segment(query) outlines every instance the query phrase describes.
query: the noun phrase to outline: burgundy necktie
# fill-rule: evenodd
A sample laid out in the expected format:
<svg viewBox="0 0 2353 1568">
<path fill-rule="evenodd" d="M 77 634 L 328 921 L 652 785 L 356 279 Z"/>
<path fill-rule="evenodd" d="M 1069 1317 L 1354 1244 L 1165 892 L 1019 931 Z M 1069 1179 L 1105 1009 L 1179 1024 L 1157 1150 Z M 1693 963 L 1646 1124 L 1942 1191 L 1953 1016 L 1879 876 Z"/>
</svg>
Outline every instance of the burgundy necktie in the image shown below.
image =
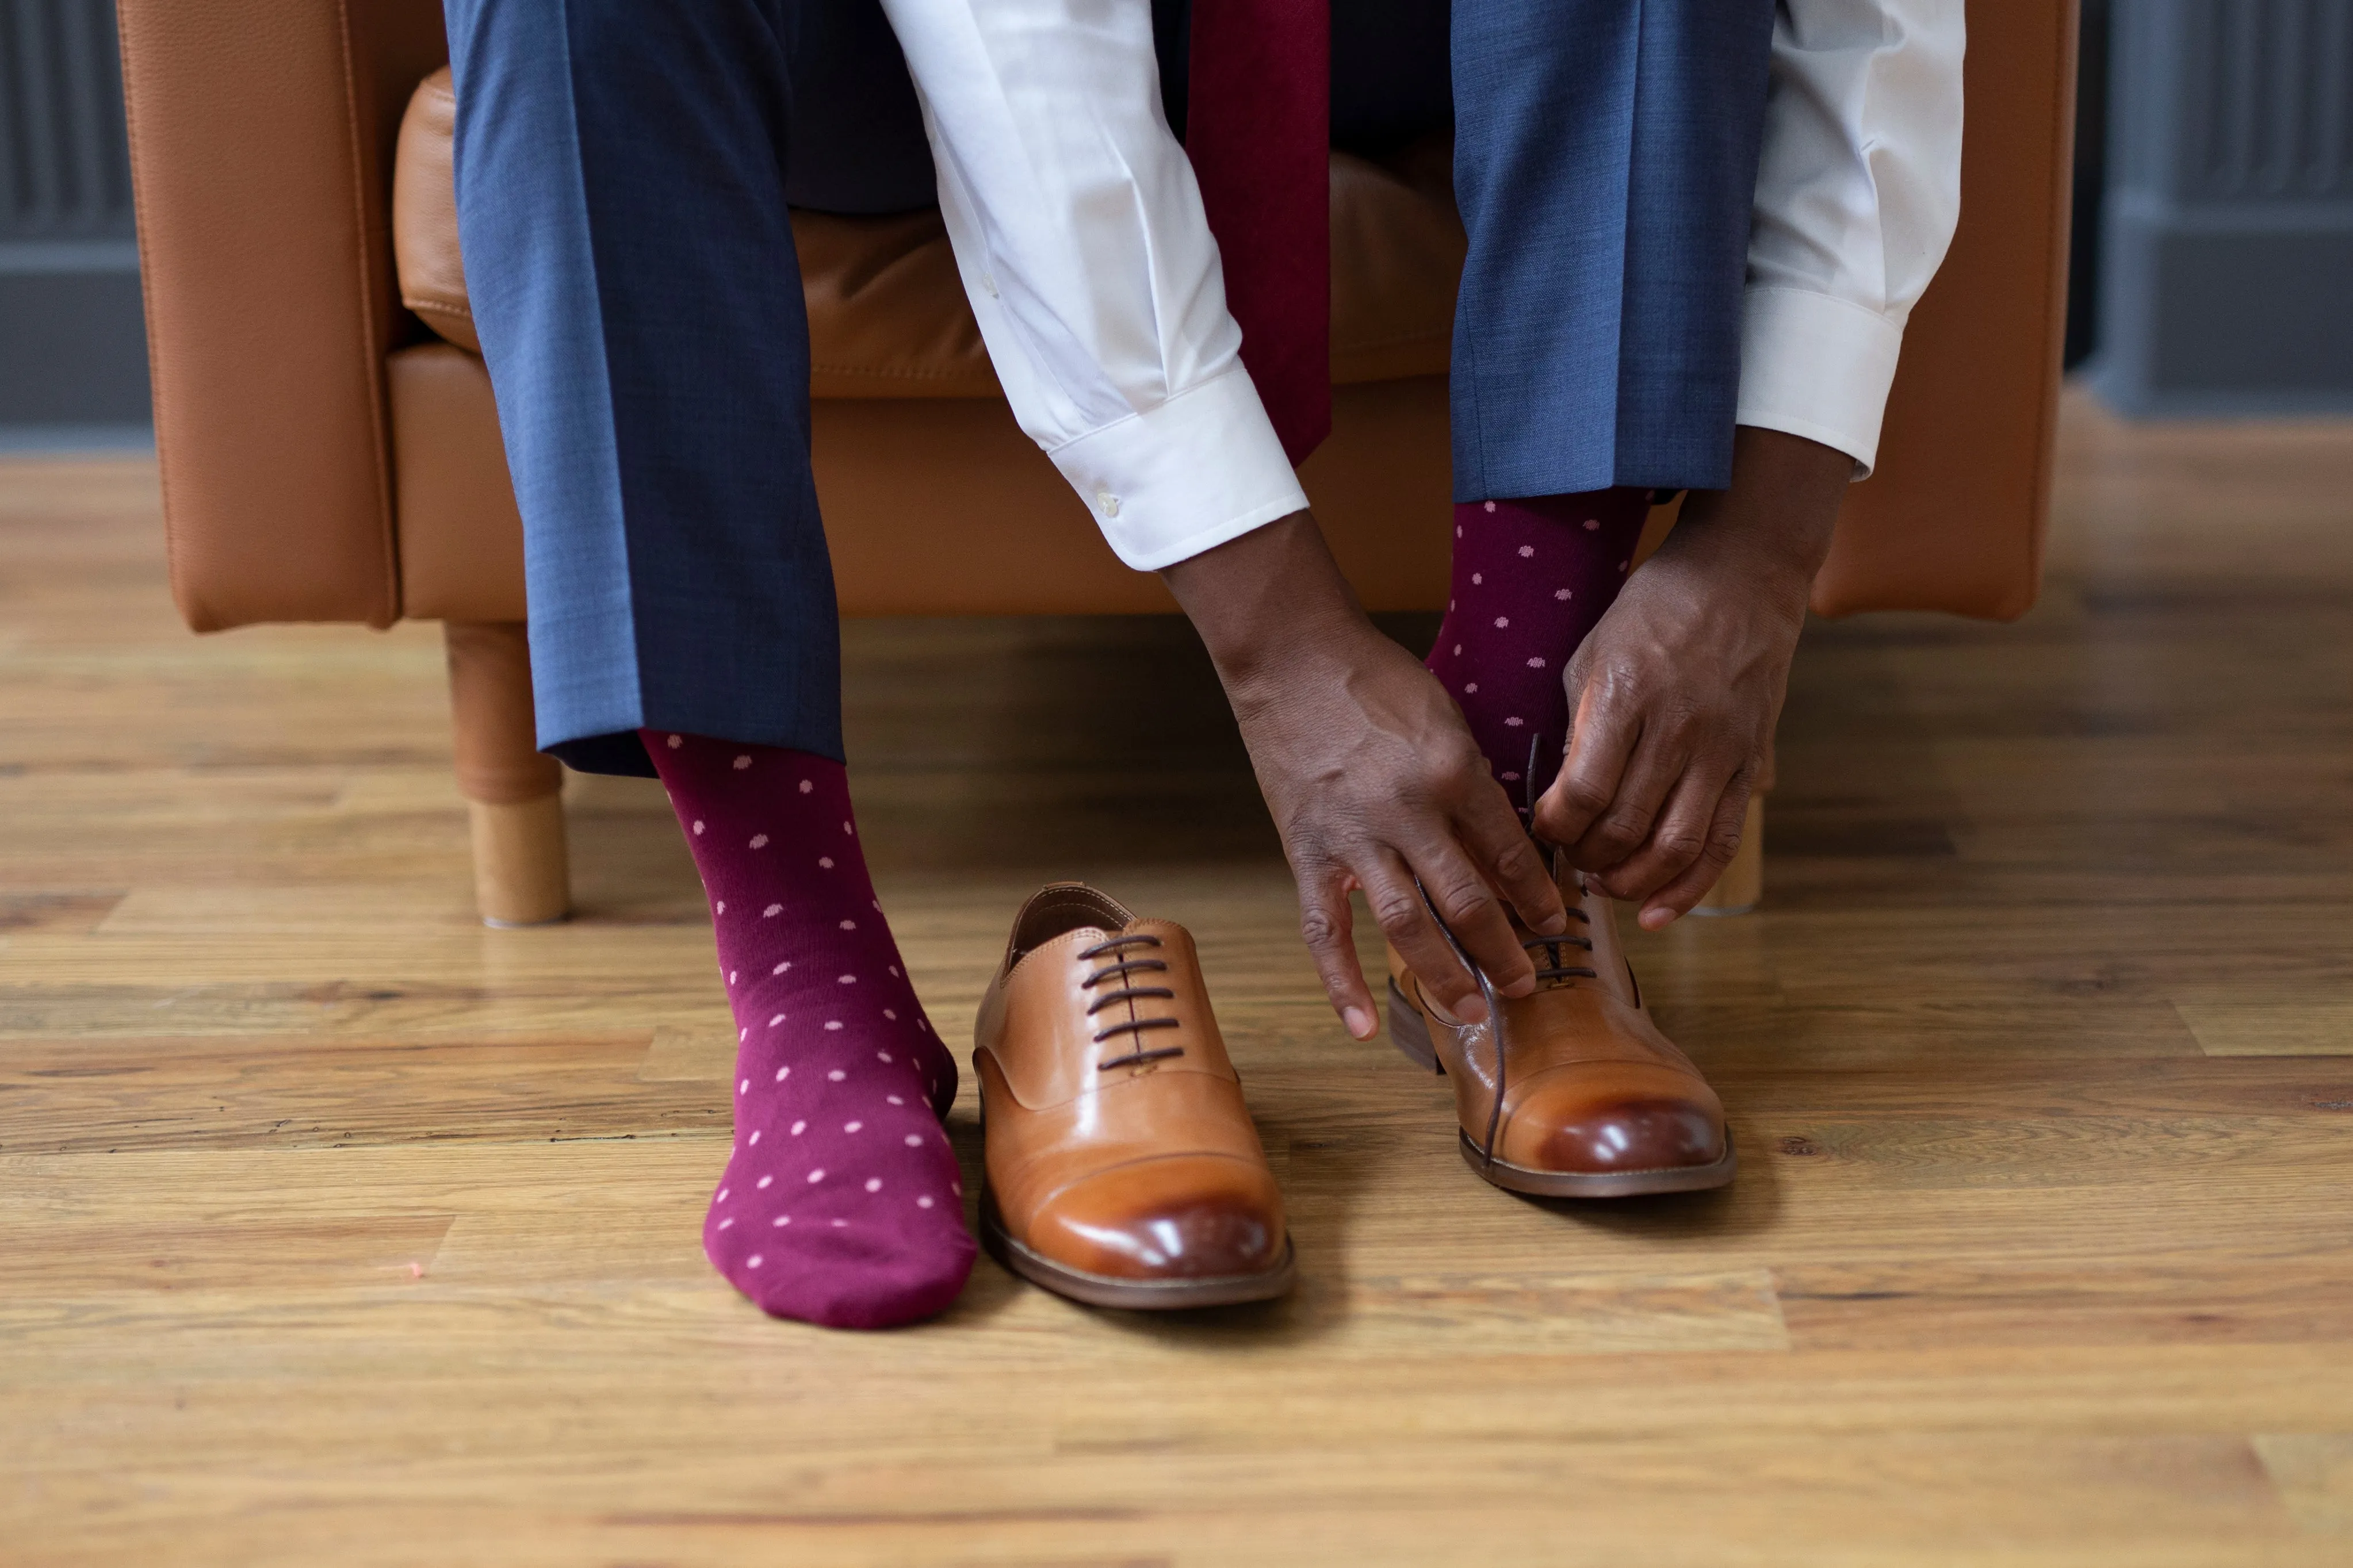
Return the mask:
<svg viewBox="0 0 2353 1568">
<path fill-rule="evenodd" d="M 1193 0 L 1186 147 L 1195 169 L 1211 230 L 1219 247 L 1229 308 L 1242 331 L 1241 355 L 1292 462 L 1302 462 L 1331 427 L 1329 198 L 1329 0 Z"/>
</svg>

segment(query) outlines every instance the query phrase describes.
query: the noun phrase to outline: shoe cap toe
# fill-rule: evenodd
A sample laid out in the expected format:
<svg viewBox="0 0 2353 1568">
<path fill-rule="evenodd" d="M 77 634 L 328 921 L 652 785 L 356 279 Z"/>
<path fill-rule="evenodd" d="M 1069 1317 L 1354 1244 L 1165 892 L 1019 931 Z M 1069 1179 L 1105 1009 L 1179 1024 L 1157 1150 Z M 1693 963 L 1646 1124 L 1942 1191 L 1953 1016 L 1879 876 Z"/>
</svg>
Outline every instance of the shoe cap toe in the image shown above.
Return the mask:
<svg viewBox="0 0 2353 1568">
<path fill-rule="evenodd" d="M 1178 1154 L 1142 1161 L 1097 1173 L 1056 1194 L 1036 1215 L 1025 1241 L 1029 1247 L 1061 1265 L 1088 1274 L 1132 1279 L 1200 1279 L 1252 1275 L 1277 1267 L 1282 1255 L 1285 1233 L 1280 1197 L 1268 1173 L 1228 1156 Z"/>
<path fill-rule="evenodd" d="M 1696 1096 L 1681 1081 L 1642 1082 L 1651 1074 L 1591 1074 L 1559 1069 L 1544 1075 L 1517 1095 L 1499 1141 L 1502 1159 L 1536 1170 L 1570 1173 L 1616 1173 L 1709 1165 L 1724 1158 L 1728 1144 L 1721 1109 L 1702 1086 Z M 1604 1083 L 1591 1080 L 1604 1077 L 1633 1080 Z"/>
</svg>

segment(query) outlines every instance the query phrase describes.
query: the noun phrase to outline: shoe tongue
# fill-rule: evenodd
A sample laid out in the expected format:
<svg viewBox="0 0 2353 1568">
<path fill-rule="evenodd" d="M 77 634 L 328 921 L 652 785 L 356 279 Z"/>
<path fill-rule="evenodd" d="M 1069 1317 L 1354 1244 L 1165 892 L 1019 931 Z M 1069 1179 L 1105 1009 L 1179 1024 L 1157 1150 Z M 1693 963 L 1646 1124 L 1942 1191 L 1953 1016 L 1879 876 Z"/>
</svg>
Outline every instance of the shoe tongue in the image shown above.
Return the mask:
<svg viewBox="0 0 2353 1568">
<path fill-rule="evenodd" d="M 1016 921 L 1009 947 L 1013 962 L 1053 940 L 1080 929 L 1100 929 L 1109 937 L 1120 936 L 1134 924 L 1138 917 L 1107 895 L 1081 882 L 1049 884 L 1027 902 Z"/>
</svg>

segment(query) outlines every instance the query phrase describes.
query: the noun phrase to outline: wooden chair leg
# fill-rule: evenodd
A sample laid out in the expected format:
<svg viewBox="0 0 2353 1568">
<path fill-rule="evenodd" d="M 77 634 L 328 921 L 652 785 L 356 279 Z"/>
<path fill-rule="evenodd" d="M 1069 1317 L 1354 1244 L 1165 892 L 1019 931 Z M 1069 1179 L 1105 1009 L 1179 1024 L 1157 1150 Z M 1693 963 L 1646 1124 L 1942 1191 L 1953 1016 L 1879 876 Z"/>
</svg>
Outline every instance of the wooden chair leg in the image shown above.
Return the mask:
<svg viewBox="0 0 2353 1568">
<path fill-rule="evenodd" d="M 1740 847 L 1711 889 L 1691 911 L 1694 914 L 1707 916 L 1730 916 L 1750 913 L 1761 900 L 1763 882 L 1762 851 L 1764 795 L 1761 791 L 1752 794 L 1747 803 Z"/>
<path fill-rule="evenodd" d="M 447 623 L 444 629 L 449 672 L 458 783 L 469 805 L 478 905 L 484 923 L 496 927 L 535 925 L 563 920 L 570 911 L 570 890 L 559 763 L 536 750 L 529 657 L 524 627 L 519 623 Z"/>
</svg>

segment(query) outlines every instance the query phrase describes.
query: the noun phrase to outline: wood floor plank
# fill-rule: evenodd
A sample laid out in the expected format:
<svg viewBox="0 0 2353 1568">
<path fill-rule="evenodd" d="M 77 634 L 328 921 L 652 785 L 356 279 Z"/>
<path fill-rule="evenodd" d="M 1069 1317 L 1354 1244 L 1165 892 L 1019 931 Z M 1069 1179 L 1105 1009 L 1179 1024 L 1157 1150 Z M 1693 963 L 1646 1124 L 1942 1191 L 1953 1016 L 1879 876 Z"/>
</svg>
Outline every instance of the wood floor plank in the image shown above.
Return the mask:
<svg viewBox="0 0 2353 1568">
<path fill-rule="evenodd" d="M 474 921 L 437 627 L 268 626 L 192 639 L 165 594 L 152 463 L 0 461 L 0 1562 L 301 1563 L 1435 1564 L 1562 1560 L 1884 1568 L 2339 1568 L 2353 1530 L 2353 426 L 2125 426 L 2073 399 L 2063 422 L 2049 592 L 2015 626 L 1883 615 L 1810 628 L 1782 725 L 1761 913 L 1629 936 L 1655 1012 L 1725 1095 L 1744 1164 L 1729 1192 L 1607 1205 L 1532 1203 L 1483 1185 L 1458 1158 L 1449 1086 L 1340 1031 L 1297 938 L 1297 899 L 1207 658 L 1173 620 L 852 623 L 843 661 L 852 776 L 879 890 L 935 1026 L 961 1052 L 1015 906 L 1039 881 L 1074 875 L 1190 926 L 1298 1238 L 1302 1283 L 1284 1302 L 1155 1319 L 1077 1308 L 983 1261 L 943 1319 L 879 1336 L 764 1320 L 701 1257 L 700 1218 L 727 1152 L 733 1038 L 693 865 L 650 780 L 570 781 L 576 918 L 548 930 L 488 932 Z M 1107 666 L 1151 672 L 1153 704 L 1071 703 Z M 971 1194 L 981 1141 L 968 1082 L 948 1126 Z"/>
<path fill-rule="evenodd" d="M 2268 1433 L 2255 1437 L 2254 1449 L 2282 1495 L 2292 1517 L 2307 1531 L 2320 1536 L 2353 1537 L 2353 1433 Z"/>
<path fill-rule="evenodd" d="M 2184 1022 L 2206 1054 L 2212 1057 L 2353 1056 L 2353 1005 L 2341 991 L 2320 993 L 2305 1001 L 2284 1000 L 2246 1003 L 2217 1002 L 2175 1005 Z"/>
<path fill-rule="evenodd" d="M 2340 1344 L 2353 1338 L 2353 1262 L 2339 1237 L 2314 1247 L 2251 1244 L 2240 1249 L 2200 1248 L 2176 1253 L 2025 1261 L 2004 1258 L 1790 1267 L 1774 1270 L 1777 1292 L 1792 1344 L 1810 1350 L 1906 1348 L 1926 1352 L 1956 1345 L 2153 1344 L 2258 1342 Z"/>
</svg>

